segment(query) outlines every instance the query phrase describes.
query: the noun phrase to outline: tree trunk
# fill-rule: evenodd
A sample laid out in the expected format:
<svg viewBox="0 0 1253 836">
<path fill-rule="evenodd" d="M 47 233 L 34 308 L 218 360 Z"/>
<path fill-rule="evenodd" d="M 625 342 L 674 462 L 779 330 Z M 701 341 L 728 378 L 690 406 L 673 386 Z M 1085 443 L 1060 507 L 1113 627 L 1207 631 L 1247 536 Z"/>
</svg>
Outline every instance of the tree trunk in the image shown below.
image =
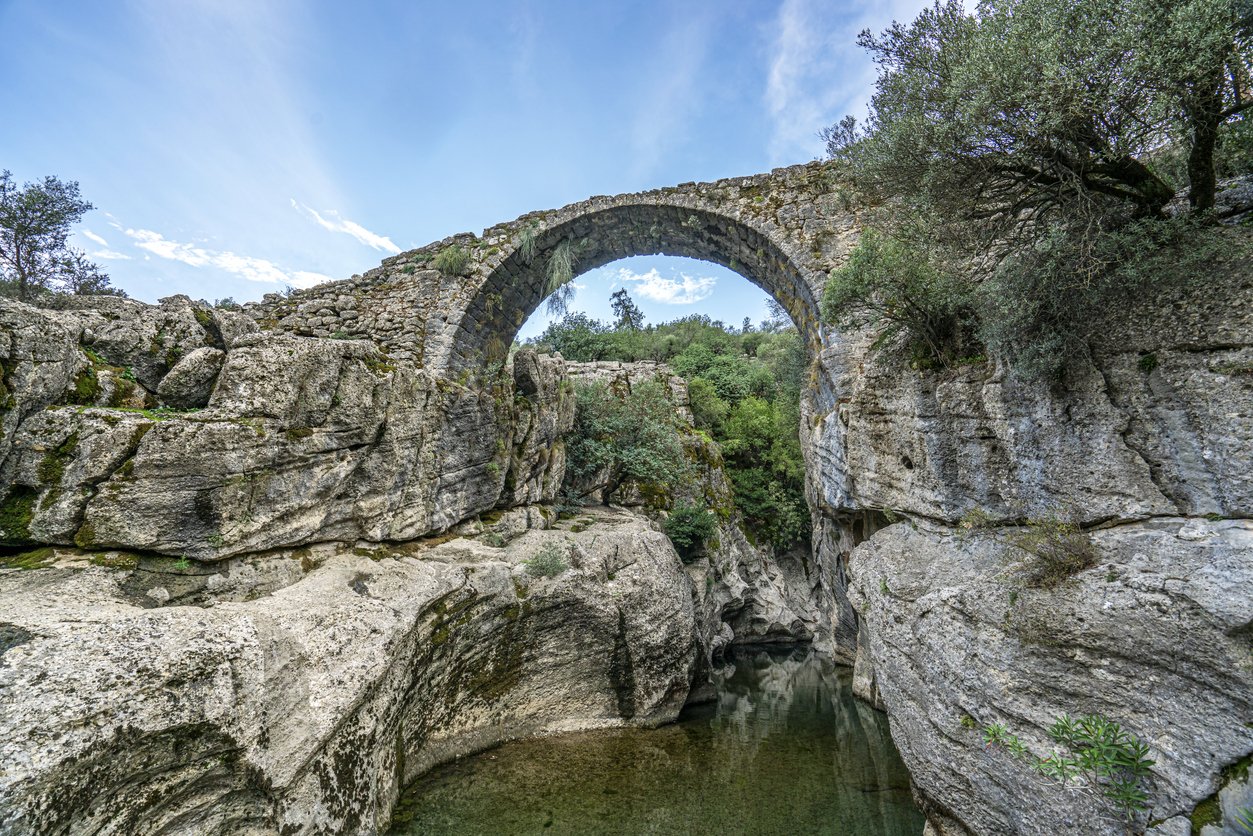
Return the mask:
<svg viewBox="0 0 1253 836">
<path fill-rule="evenodd" d="M 1216 178 L 1214 154 L 1221 117 L 1223 75 L 1220 69 L 1193 93 L 1185 108 L 1192 130 L 1192 143 L 1187 164 L 1187 171 L 1189 182 L 1189 202 L 1194 213 L 1205 213 L 1215 208 Z"/>
</svg>

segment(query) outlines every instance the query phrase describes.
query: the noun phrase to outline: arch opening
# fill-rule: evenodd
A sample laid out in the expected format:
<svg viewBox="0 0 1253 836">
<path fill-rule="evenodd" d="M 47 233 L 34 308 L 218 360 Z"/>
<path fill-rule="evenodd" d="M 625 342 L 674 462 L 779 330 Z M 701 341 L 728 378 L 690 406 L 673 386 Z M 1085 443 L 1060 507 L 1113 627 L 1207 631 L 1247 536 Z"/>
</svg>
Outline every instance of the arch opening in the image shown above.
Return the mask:
<svg viewBox="0 0 1253 836">
<path fill-rule="evenodd" d="M 631 256 L 652 255 L 677 256 L 712 262 L 741 275 L 777 301 L 799 329 L 811 354 L 820 339 L 816 299 L 802 272 L 766 231 L 722 212 L 667 203 L 634 203 L 585 212 L 548 226 L 545 214 L 526 216 L 518 220 L 512 251 L 488 274 L 467 306 L 457 329 L 451 352 L 454 366 L 469 368 L 501 362 L 522 326 L 552 292 L 552 263 L 568 255 L 572 265 L 564 279 L 571 280 L 590 270 Z"/>
</svg>

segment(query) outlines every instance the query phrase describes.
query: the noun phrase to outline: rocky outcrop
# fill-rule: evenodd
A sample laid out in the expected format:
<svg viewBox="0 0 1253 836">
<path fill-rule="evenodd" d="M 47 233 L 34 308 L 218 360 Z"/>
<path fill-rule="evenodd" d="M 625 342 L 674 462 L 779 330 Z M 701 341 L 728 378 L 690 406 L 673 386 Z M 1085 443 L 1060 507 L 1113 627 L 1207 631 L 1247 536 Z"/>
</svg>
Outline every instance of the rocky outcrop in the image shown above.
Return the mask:
<svg viewBox="0 0 1253 836">
<path fill-rule="evenodd" d="M 0 572 L 0 704 L 0 833 L 371 833 L 384 828 L 400 785 L 436 763 L 520 735 L 628 724 L 656 724 L 673 718 L 686 699 L 697 656 L 692 589 L 667 538 L 629 513 L 589 509 L 591 523 L 580 530 L 525 530 L 511 542 L 460 539 L 395 547 L 324 547 L 269 555 L 266 563 L 286 565 L 285 580 L 262 591 L 203 583 L 193 605 L 151 606 L 159 597 L 137 592 L 135 570 L 102 568 L 79 556 L 40 570 Z M 139 581 L 151 591 L 159 574 L 176 581 L 185 569 L 166 560 L 164 573 L 148 570 Z M 549 556 L 549 578 L 527 568 L 541 551 Z M 546 516 L 513 513 L 512 525 Z M 221 575 L 252 571 L 226 562 Z"/>
<path fill-rule="evenodd" d="M 898 358 L 871 348 L 866 334 L 828 344 L 821 355 L 823 406 L 815 415 L 811 453 L 819 504 L 833 514 L 882 509 L 954 522 L 972 508 L 1001 520 L 1063 515 L 1083 524 L 1164 514 L 1253 516 L 1253 477 L 1247 465 L 1253 455 L 1253 287 L 1248 256 L 1242 256 L 1207 275 L 1107 314 L 1109 321 L 1093 344 L 1089 361 L 1070 365 L 1061 383 L 1020 381 L 992 362 L 954 372 L 920 373 L 904 369 Z M 1247 234 L 1232 231 L 1232 247 L 1242 246 Z"/>
<path fill-rule="evenodd" d="M 513 444 L 501 502 L 506 507 L 553 500 L 557 497 L 565 472 L 565 435 L 574 426 L 575 402 L 564 364 L 559 356 L 543 355 L 527 348 L 516 352 L 513 360 L 514 382 Z"/>
<path fill-rule="evenodd" d="M 921 523 L 891 525 L 854 550 L 850 594 L 862 617 L 861 688 L 889 712 L 893 736 L 939 833 L 1102 834 L 1120 831 L 1118 810 L 1081 776 L 1065 784 L 1033 770 L 1032 761 L 1059 748 L 1046 732 L 1059 716 L 1105 715 L 1147 743 L 1152 761 L 1147 810 L 1137 824 L 1186 816 L 1217 790 L 1222 769 L 1253 752 L 1253 644 L 1253 522 L 1161 518 L 1092 532 L 1096 563 L 1051 587 L 1032 583 L 1034 557 L 1014 545 L 1017 530 L 968 531 Z M 983 729 L 1000 722 L 1026 746 L 1027 754 L 1016 756 L 1002 746 L 985 745 Z"/>
<path fill-rule="evenodd" d="M 1060 381 L 1024 383 L 993 362 L 942 372 L 914 372 L 861 332 L 830 339 L 819 357 L 816 386 L 805 395 L 805 430 L 824 621 L 819 641 L 855 663 L 860 694 L 884 707 L 934 833 L 1118 833 L 1124 829 L 1101 794 L 1052 782 L 1000 747 L 984 747 L 979 728 L 1001 722 L 1038 757 L 1052 745 L 1043 730 L 1060 714 L 1104 714 L 1148 741 L 1154 757 L 1150 817 L 1163 833 L 1186 833 L 1194 807 L 1220 808 L 1212 797 L 1229 769 L 1253 754 L 1248 605 L 1253 553 L 1248 518 L 1253 516 L 1253 287 L 1244 231 L 1231 230 L 1232 258 L 1207 275 L 1109 312 L 1085 360 L 1072 363 Z M 1027 520 L 1069 520 L 1090 532 L 1096 565 L 1051 589 L 1026 586 L 1018 569 L 1026 556 L 1010 545 Z"/>
<path fill-rule="evenodd" d="M 179 360 L 162 379 L 157 390 L 160 400 L 174 409 L 203 408 L 209 404 L 214 386 L 225 359 L 225 352 L 211 347 L 201 347 L 194 350 Z"/>
<path fill-rule="evenodd" d="M 687 567 L 696 589 L 704 591 L 698 604 L 703 641 L 710 663 L 732 644 L 810 642 L 819 631 L 821 618 L 815 598 L 817 580 L 806 553 L 774 554 L 769 546 L 750 543 L 734 503 L 734 495 L 718 445 L 694 429 L 686 382 L 662 362 L 566 362 L 567 375 L 574 384 L 598 384 L 623 394 L 644 383 L 660 383 L 676 408 L 684 453 L 692 474 L 681 485 L 640 485 L 628 480 L 614 493 L 614 501 L 644 511 L 661 522 L 676 503 L 688 503 L 709 509 L 717 519 L 717 532 L 702 549 L 689 557 Z M 575 494 L 606 480 L 599 475 L 575 486 Z M 601 492 L 593 490 L 586 495 L 598 502 Z"/>
<path fill-rule="evenodd" d="M 518 372 L 522 397 L 515 402 L 507 369 L 489 385 L 469 385 L 436 378 L 410 365 L 395 364 L 366 340 L 318 340 L 231 330 L 234 319 L 173 300 L 157 308 L 117 299 L 101 303 L 105 309 L 49 311 L 3 302 L 4 384 L 10 395 L 4 421 L 0 539 L 10 545 L 43 543 L 143 550 L 205 561 L 328 540 L 407 540 L 440 530 L 499 504 L 552 501 L 565 471 L 560 435 L 569 429 L 573 408 L 559 363 L 521 353 Z M 179 359 L 170 363 L 150 351 L 160 336 Z"/>
</svg>

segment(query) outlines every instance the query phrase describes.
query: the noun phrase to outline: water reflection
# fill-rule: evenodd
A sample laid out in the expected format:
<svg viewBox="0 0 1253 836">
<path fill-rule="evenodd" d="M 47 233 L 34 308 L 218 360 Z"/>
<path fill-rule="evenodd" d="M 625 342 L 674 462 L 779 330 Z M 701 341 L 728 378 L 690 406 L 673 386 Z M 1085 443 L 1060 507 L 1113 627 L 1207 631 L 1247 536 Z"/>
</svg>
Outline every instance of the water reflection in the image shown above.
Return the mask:
<svg viewBox="0 0 1253 836">
<path fill-rule="evenodd" d="M 393 834 L 504 834 L 549 833 L 592 834 L 781 834 L 816 833 L 898 836 L 919 836 L 924 821 L 911 800 L 906 773 L 888 733 L 886 718 L 851 696 L 851 672 L 807 650 L 761 650 L 737 656 L 734 669 L 719 677 L 717 701 L 685 711 L 679 722 L 656 730 L 619 730 L 573 734 L 515 743 L 439 768 L 408 789 Z"/>
</svg>

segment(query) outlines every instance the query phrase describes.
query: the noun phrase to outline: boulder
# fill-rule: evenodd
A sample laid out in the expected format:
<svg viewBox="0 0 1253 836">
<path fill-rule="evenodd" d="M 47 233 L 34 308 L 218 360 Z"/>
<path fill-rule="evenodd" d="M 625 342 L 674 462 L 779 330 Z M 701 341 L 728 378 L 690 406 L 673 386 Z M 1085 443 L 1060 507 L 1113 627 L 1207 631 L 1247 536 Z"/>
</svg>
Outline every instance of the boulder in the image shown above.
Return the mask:
<svg viewBox="0 0 1253 836">
<path fill-rule="evenodd" d="M 225 359 L 226 353 L 216 348 L 202 347 L 193 350 L 178 361 L 162 379 L 157 390 L 160 400 L 168 406 L 178 409 L 202 408 L 208 405 L 214 386 Z"/>
<path fill-rule="evenodd" d="M 436 545 L 374 546 L 275 553 L 269 560 L 291 568 L 250 591 L 228 584 L 202 587 L 198 606 L 153 606 L 159 595 L 133 599 L 127 581 L 140 570 L 102 568 L 80 558 L 35 571 L 0 572 L 0 793 L 0 832 L 194 832 L 198 834 L 366 834 L 384 831 L 401 786 L 433 765 L 522 735 L 626 725 L 653 725 L 673 719 L 685 701 L 696 662 L 692 592 L 670 542 L 642 519 L 626 513 L 594 511 L 598 523 L 587 532 L 528 530 L 506 548 L 460 539 Z M 526 563 L 544 550 L 557 553 L 561 565 L 548 575 L 535 574 Z M 170 579 L 187 571 L 167 560 Z M 150 564 L 146 586 L 157 589 Z"/>
<path fill-rule="evenodd" d="M 1185 817 L 1220 788 L 1224 768 L 1248 760 L 1253 751 L 1253 645 L 1253 521 L 1161 518 L 1092 532 L 1095 564 L 1049 587 L 1030 582 L 1035 558 L 1013 545 L 1019 530 L 962 531 L 944 526 L 900 523 L 881 530 L 852 551 L 849 593 L 863 624 L 858 659 L 859 687 L 888 710 L 893 735 L 929 819 L 943 834 L 1116 834 L 1124 832 L 1118 809 L 1083 777 L 1064 784 L 1032 769 L 1033 758 L 1048 756 L 1057 746 L 1046 732 L 1059 716 L 1105 715 L 1148 744 L 1152 761 L 1148 808 L 1137 822 Z M 1027 747 L 1023 757 L 984 741 L 983 728 L 1000 722 Z"/>
</svg>

